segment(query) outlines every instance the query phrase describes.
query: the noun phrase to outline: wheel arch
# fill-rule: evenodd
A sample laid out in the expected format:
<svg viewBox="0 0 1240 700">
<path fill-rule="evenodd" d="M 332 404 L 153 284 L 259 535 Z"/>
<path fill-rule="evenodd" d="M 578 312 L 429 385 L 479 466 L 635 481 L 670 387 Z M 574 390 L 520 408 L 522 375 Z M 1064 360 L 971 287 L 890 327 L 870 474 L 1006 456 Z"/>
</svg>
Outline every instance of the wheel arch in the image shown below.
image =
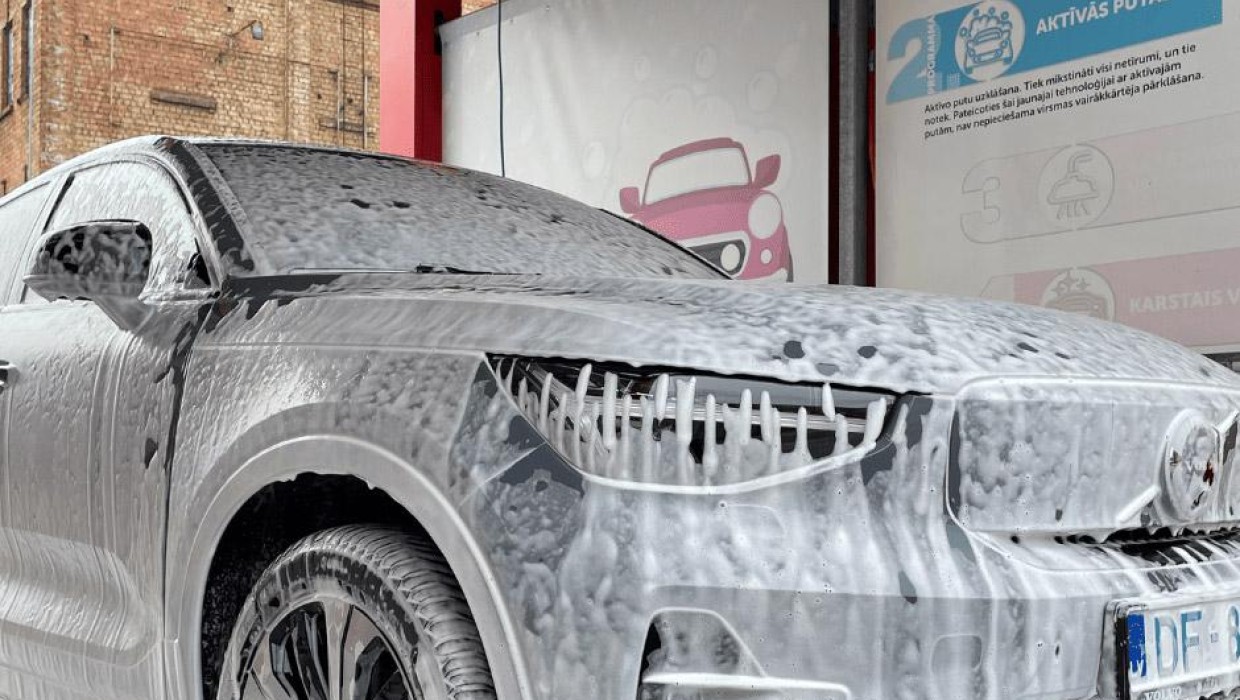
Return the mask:
<svg viewBox="0 0 1240 700">
<path fill-rule="evenodd" d="M 324 434 L 287 438 L 253 455 L 231 472 L 203 510 L 186 515 L 197 523 L 181 550 L 185 555 L 169 558 L 166 632 L 171 696 L 191 700 L 203 697 L 203 655 L 204 605 L 214 563 L 221 554 L 228 555 L 219 548 L 230 528 L 263 494 L 284 489 L 302 479 L 350 480 L 366 486 L 371 505 L 388 499 L 439 548 L 454 572 L 477 623 L 499 697 L 532 698 L 532 694 L 516 634 L 496 580 L 482 552 L 455 508 L 425 475 L 387 449 L 350 436 Z M 394 516 L 380 509 L 381 520 Z"/>
</svg>

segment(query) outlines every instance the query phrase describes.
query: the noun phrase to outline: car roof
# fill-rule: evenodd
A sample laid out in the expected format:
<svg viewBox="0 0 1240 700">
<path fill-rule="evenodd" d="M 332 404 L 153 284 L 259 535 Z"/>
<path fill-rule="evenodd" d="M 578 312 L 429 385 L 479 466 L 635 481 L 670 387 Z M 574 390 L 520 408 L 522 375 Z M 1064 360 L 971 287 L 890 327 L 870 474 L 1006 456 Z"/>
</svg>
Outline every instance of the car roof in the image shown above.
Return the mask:
<svg viewBox="0 0 1240 700">
<path fill-rule="evenodd" d="M 431 166 L 438 168 L 453 167 L 442 163 L 427 161 L 389 153 L 330 145 L 249 138 L 194 137 L 163 137 L 195 146 L 237 146 L 281 148 L 305 150 L 390 160 L 395 160 Z"/>
<path fill-rule="evenodd" d="M 718 137 L 697 141 L 679 146 L 664 153 L 657 159 L 656 164 L 660 164 L 692 153 L 723 148 L 743 148 L 742 144 L 728 137 Z"/>
<path fill-rule="evenodd" d="M 250 138 L 195 137 L 160 134 L 152 134 L 134 137 L 114 142 L 84 153 L 54 166 L 16 188 L 0 199 L 0 205 L 25 193 L 48 184 L 66 172 L 97 161 L 119 156 L 140 154 L 158 157 L 165 155 L 171 145 L 186 144 L 193 146 L 230 145 L 264 147 L 283 147 L 406 161 L 416 163 L 420 161 L 396 155 L 332 146 Z M 437 167 L 444 167 L 436 163 L 430 163 Z"/>
<path fill-rule="evenodd" d="M 47 171 L 47 173 L 72 167 L 108 156 L 132 153 L 157 153 L 165 151 L 170 144 L 185 144 L 196 146 L 227 145 L 238 146 L 269 147 L 309 150 L 404 160 L 414 160 L 397 155 L 336 146 L 250 138 L 209 137 L 162 135 L 155 134 L 134 137 L 109 144 L 80 155 Z"/>
</svg>

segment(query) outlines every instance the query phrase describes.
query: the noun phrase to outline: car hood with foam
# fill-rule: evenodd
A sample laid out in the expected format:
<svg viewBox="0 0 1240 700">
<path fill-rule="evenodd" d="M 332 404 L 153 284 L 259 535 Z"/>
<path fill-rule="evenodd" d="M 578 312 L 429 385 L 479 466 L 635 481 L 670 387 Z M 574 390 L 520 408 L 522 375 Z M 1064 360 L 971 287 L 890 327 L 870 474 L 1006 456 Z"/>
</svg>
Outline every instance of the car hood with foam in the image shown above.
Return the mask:
<svg viewBox="0 0 1240 700">
<path fill-rule="evenodd" d="M 1020 305 L 895 291 L 844 287 L 679 280 L 380 274 L 345 274 L 259 278 L 236 281 L 226 292 L 220 308 L 228 311 L 210 321 L 204 342 L 333 342 L 621 362 L 642 366 L 670 366 L 714 372 L 925 393 L 954 393 L 971 381 L 1004 376 L 1146 380 L 1239 387 L 1240 380 L 1228 370 L 1176 344 L 1114 324 Z"/>
</svg>

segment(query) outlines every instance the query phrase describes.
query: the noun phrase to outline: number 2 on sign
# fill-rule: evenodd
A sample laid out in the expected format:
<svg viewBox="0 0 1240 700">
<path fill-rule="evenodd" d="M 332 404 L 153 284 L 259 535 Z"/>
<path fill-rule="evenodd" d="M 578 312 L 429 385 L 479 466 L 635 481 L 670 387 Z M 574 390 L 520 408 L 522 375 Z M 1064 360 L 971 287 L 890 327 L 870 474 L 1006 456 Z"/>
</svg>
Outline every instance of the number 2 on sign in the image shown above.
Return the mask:
<svg viewBox="0 0 1240 700">
<path fill-rule="evenodd" d="M 887 57 L 888 62 L 907 59 L 889 87 L 887 98 L 888 104 L 933 94 L 935 81 L 934 69 L 931 65 L 931 42 L 926 39 L 938 36 L 938 27 L 933 19 L 923 19 L 910 22 L 900 27 L 892 38 Z"/>
</svg>

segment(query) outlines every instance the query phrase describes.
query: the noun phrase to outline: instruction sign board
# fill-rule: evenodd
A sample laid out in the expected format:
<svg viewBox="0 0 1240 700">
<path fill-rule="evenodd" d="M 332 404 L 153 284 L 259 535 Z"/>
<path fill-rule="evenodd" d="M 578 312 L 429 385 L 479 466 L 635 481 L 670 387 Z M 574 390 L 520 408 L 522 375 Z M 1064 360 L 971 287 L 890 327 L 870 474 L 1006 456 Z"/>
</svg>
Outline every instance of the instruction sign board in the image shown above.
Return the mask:
<svg viewBox="0 0 1240 700">
<path fill-rule="evenodd" d="M 878 3 L 878 79 L 877 264 L 879 285 L 1019 301 L 1126 323 L 1207 351 L 1240 350 L 1240 70 L 1240 4 L 1213 0 L 983 0 L 895 0 Z"/>
</svg>

